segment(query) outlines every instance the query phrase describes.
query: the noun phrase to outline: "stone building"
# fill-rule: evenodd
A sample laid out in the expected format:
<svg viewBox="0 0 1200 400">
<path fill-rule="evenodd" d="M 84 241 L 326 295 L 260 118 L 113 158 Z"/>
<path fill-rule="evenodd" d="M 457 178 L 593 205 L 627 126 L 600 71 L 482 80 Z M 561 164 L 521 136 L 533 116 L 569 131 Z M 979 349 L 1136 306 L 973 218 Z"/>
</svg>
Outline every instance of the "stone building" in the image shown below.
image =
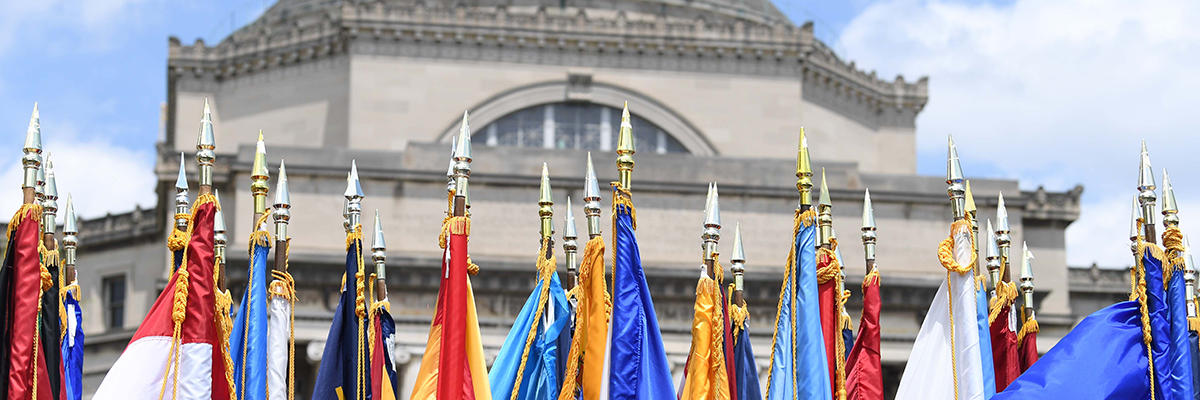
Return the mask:
<svg viewBox="0 0 1200 400">
<path fill-rule="evenodd" d="M 487 354 L 493 356 L 533 284 L 538 225 L 536 202 L 541 163 L 549 162 L 558 229 L 567 195 L 580 205 L 586 151 L 592 151 L 602 181 L 616 179 L 612 160 L 621 105 L 628 100 L 638 149 L 633 184 L 642 255 L 671 361 L 679 374 L 688 348 L 706 184 L 719 183 L 724 222 L 742 224 L 748 261 L 746 285 L 757 357 L 765 375 L 773 321 L 797 196 L 794 169 L 798 130 L 806 128 L 816 168 L 826 169 L 852 291 L 863 274 L 858 231 L 863 189 L 871 188 L 879 228 L 878 257 L 883 279 L 883 352 L 886 386 L 894 390 L 923 316 L 944 273 L 936 261 L 935 245 L 946 236 L 951 215 L 943 177 L 916 175 L 915 119 L 928 100 L 927 79 L 882 79 L 841 58 L 813 35 L 812 24 L 794 25 L 768 0 L 505 0 L 279 0 L 258 19 L 213 45 L 170 38 L 164 125 L 155 171 L 159 178 L 157 208 L 81 221 L 80 277 L 88 338 L 85 390 L 94 390 L 166 282 L 168 252 L 163 241 L 170 224 L 179 152 L 192 156 L 204 97 L 213 101 L 218 155 L 215 178 L 229 227 L 229 286 L 239 300 L 248 260 L 245 250 L 252 216 L 249 176 L 257 132 L 264 130 L 272 175 L 281 159 L 287 159 L 292 202 L 290 267 L 300 292 L 296 318 L 298 396 L 308 398 L 337 294 L 345 250 L 341 213 L 346 170 L 356 159 L 366 196 L 364 210 L 379 209 L 388 238 L 389 287 L 399 334 L 396 352 L 404 394 L 409 392 L 424 346 L 437 289 L 440 252 L 436 240 L 446 206 L 445 173 L 452 138 L 464 110 L 470 111 L 475 157 L 472 167 L 472 257 L 483 269 L 473 280 Z M 972 177 L 981 218 L 994 218 L 997 193 L 1005 193 L 1015 242 L 1027 241 L 1036 255 L 1041 349 L 1049 348 L 1078 318 L 1126 290 L 1109 272 L 1066 267 L 1064 229 L 1078 217 L 1080 188 L 1066 192 L 1022 191 L 1017 180 Z M 860 308 L 857 292 L 848 309 Z M 1088 300 L 1076 306 L 1076 292 Z"/>
</svg>

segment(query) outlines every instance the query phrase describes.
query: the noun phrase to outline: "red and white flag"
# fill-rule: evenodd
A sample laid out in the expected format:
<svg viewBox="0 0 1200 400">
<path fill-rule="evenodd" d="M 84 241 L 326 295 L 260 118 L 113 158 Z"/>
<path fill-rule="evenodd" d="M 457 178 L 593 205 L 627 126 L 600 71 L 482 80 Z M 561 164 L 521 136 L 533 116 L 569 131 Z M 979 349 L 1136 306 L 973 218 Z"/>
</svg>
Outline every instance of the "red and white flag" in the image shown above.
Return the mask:
<svg viewBox="0 0 1200 400">
<path fill-rule="evenodd" d="M 230 399 L 229 386 L 225 373 L 224 356 L 217 323 L 214 288 L 214 249 L 213 220 L 216 207 L 211 196 L 202 196 L 194 207 L 190 227 L 192 233 L 185 251 L 183 267 L 175 272 L 143 321 L 124 352 L 111 368 L 93 398 L 98 400 L 115 399 Z"/>
</svg>

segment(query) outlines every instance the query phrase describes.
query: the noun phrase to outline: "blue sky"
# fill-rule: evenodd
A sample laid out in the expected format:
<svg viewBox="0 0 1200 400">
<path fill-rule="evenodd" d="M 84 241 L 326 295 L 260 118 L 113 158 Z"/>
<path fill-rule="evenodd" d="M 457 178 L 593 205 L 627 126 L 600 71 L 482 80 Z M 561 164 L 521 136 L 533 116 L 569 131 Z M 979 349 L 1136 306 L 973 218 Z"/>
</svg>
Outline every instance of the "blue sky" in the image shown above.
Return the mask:
<svg viewBox="0 0 1200 400">
<path fill-rule="evenodd" d="M 1192 22 L 1200 19 L 1200 4 L 1179 0 L 1146 1 L 1133 8 L 1118 0 L 1038 0 L 978 1 L 933 0 L 829 1 L 777 0 L 777 5 L 796 22 L 814 20 L 817 34 L 841 56 L 887 79 L 900 73 L 912 80 L 925 74 L 931 77 L 930 101 L 918 120 L 918 168 L 922 174 L 944 174 L 945 136 L 955 134 L 969 176 L 1019 178 L 1027 190 L 1041 184 L 1052 190 L 1066 190 L 1079 183 L 1085 186 L 1083 217 L 1068 230 L 1069 262 L 1117 265 L 1129 262 L 1126 238 L 1129 199 L 1134 193 L 1138 140 L 1147 139 L 1156 166 L 1171 169 L 1185 220 L 1200 181 L 1191 158 L 1200 141 L 1192 108 L 1200 102 L 1200 79 L 1191 69 L 1200 63 L 1200 31 Z M 153 203 L 153 156 L 159 128 L 160 106 L 165 98 L 165 61 L 168 35 L 189 43 L 199 37 L 212 44 L 258 15 L 274 0 L 44 0 L 0 3 L 0 126 L 7 127 L 0 149 L 0 184 L 14 188 L 19 179 L 19 147 L 33 101 L 39 101 L 46 147 L 55 152 L 60 191 L 80 193 L 77 208 L 87 217 Z M 0 191 L 0 209 L 15 209 L 19 195 L 16 190 Z"/>
</svg>

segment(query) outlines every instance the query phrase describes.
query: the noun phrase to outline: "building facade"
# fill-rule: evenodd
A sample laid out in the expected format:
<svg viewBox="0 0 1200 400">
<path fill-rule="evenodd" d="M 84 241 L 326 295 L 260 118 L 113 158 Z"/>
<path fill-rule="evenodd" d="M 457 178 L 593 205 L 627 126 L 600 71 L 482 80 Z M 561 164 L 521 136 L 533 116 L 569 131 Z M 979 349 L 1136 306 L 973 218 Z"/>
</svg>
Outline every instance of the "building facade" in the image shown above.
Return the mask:
<svg viewBox="0 0 1200 400">
<path fill-rule="evenodd" d="M 642 255 L 667 349 L 677 375 L 686 359 L 707 182 L 720 184 L 723 221 L 742 223 L 747 258 L 746 291 L 754 343 L 763 375 L 769 360 L 771 332 L 796 204 L 795 161 L 798 131 L 806 129 L 815 167 L 826 170 L 852 296 L 847 309 L 858 310 L 862 249 L 858 237 L 863 190 L 871 189 L 879 229 L 878 257 L 882 278 L 885 385 L 894 390 L 925 312 L 944 273 L 936 261 L 936 244 L 947 235 L 951 215 L 943 177 L 916 175 L 915 119 L 928 99 L 926 78 L 884 80 L 840 58 L 813 35 L 812 24 L 794 25 L 767 0 L 559 0 L 430 0 L 280 0 L 253 22 L 214 45 L 170 39 L 163 140 L 158 144 L 158 207 L 81 222 L 79 272 L 88 338 L 85 392 L 95 389 L 166 282 L 168 253 L 164 241 L 170 225 L 179 152 L 192 159 L 203 99 L 212 101 L 218 154 L 214 178 L 229 227 L 228 279 L 234 298 L 240 300 L 248 257 L 244 250 L 253 220 L 249 178 L 258 131 L 264 132 L 272 175 L 282 159 L 287 160 L 292 203 L 290 268 L 297 285 L 296 329 L 298 397 L 308 398 L 337 296 L 345 252 L 341 213 L 346 170 L 356 159 L 366 196 L 364 210 L 379 209 L 387 235 L 390 299 L 398 327 L 396 357 L 403 393 L 409 393 L 424 347 L 436 296 L 441 255 L 437 239 L 446 205 L 445 174 L 451 139 L 466 109 L 473 131 L 471 255 L 482 271 L 473 280 L 487 355 L 493 356 L 534 283 L 538 241 L 537 190 L 542 162 L 550 164 L 558 230 L 567 196 L 581 207 L 586 153 L 592 152 L 601 181 L 617 178 L 612 161 L 621 106 L 629 102 L 638 153 L 633 185 Z M 1080 188 L 1066 192 L 1022 191 L 1020 181 L 971 177 L 980 218 L 994 218 L 997 194 L 1005 194 L 1015 243 L 1027 240 L 1036 257 L 1039 348 L 1047 349 L 1080 317 L 1126 291 L 1105 270 L 1068 270 L 1063 230 L 1078 217 Z"/>
</svg>

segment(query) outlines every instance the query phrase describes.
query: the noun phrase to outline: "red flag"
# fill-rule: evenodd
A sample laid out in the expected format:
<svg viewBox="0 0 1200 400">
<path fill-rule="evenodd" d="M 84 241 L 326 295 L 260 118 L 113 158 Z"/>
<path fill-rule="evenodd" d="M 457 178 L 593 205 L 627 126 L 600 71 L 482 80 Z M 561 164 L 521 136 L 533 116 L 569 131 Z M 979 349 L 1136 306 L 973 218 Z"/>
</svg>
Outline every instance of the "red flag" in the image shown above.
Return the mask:
<svg viewBox="0 0 1200 400">
<path fill-rule="evenodd" d="M 168 398 L 177 393 L 179 397 L 201 397 L 224 400 L 231 398 L 224 360 L 226 355 L 219 331 L 216 309 L 213 220 L 217 205 L 211 194 L 199 197 L 193 207 L 190 227 L 191 233 L 186 250 L 186 264 L 174 273 L 146 316 L 123 353 L 113 365 L 94 395 L 93 399 L 149 399 Z"/>
<path fill-rule="evenodd" d="M 1037 335 L 1039 328 L 1037 321 L 1031 317 L 1023 326 L 1018 339 L 1020 370 L 1022 373 L 1035 363 L 1039 358 L 1039 354 L 1037 344 Z"/>
<path fill-rule="evenodd" d="M 1012 309 L 1011 302 L 1001 303 L 998 313 L 993 313 L 997 316 L 990 321 L 990 326 L 996 388 L 997 392 L 1002 391 L 1021 374 L 1017 350 L 1017 339 L 1016 334 L 1013 330 Z M 1003 300 L 1002 296 L 995 299 Z"/>
<path fill-rule="evenodd" d="M 38 332 L 39 305 L 43 291 L 43 269 L 41 265 L 39 247 L 41 234 L 40 223 L 42 209 L 38 206 L 30 204 L 22 207 L 12 219 L 14 226 L 10 226 L 9 233 L 11 249 L 9 253 L 11 257 L 4 268 L 12 268 L 10 297 L 4 300 L 8 304 L 11 328 L 8 349 L 7 399 L 28 399 L 35 398 L 39 400 L 56 398 L 57 393 L 51 390 L 44 352 L 38 351 L 41 346 L 34 345 Z"/>
<path fill-rule="evenodd" d="M 841 271 L 834 252 L 830 249 L 820 248 L 817 253 L 818 296 L 819 294 L 821 328 L 826 350 L 827 363 L 833 399 L 841 399 L 839 392 L 844 393 L 846 387 L 844 379 L 845 369 L 839 370 L 839 364 L 843 362 L 845 355 L 844 343 L 841 332 L 842 328 L 840 307 L 841 307 L 839 283 Z M 843 369 L 845 364 L 840 365 Z"/>
<path fill-rule="evenodd" d="M 879 318 L 881 303 L 879 291 L 879 277 L 877 269 L 873 269 L 864 279 L 863 286 L 863 309 L 859 324 L 860 328 L 847 362 L 846 384 L 847 388 L 847 400 L 880 400 L 884 399 L 880 350 L 881 344 Z"/>
</svg>

